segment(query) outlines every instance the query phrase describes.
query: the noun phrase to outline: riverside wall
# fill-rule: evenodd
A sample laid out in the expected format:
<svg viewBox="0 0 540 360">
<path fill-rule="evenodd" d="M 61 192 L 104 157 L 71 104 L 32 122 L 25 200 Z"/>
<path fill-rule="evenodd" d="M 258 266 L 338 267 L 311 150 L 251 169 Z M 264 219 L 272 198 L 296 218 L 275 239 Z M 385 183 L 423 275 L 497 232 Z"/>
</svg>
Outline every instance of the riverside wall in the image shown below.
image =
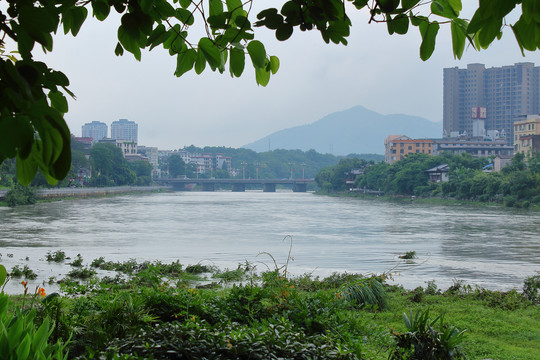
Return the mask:
<svg viewBox="0 0 540 360">
<path fill-rule="evenodd" d="M 116 187 L 92 187 L 70 188 L 37 189 L 36 192 L 37 197 L 41 199 L 45 199 L 69 197 L 92 197 L 126 193 L 149 192 L 153 192 L 170 189 L 169 187 L 163 186 L 120 186 Z M 9 190 L 0 190 L 0 199 L 1 201 Z"/>
</svg>

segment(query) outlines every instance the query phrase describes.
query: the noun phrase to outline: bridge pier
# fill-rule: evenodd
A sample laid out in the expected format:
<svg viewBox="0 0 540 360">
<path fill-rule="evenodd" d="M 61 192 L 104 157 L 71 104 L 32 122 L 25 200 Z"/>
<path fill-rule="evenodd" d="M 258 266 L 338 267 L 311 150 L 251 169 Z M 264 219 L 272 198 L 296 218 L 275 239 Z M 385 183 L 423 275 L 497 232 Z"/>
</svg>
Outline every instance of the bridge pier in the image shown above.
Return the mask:
<svg viewBox="0 0 540 360">
<path fill-rule="evenodd" d="M 243 183 L 233 183 L 232 186 L 232 192 L 245 192 L 245 184 Z"/>
<path fill-rule="evenodd" d="M 268 183 L 264 183 L 263 186 L 263 192 L 276 192 L 276 185 L 274 184 Z"/>
<path fill-rule="evenodd" d="M 173 181 L 172 186 L 175 192 L 176 191 L 186 191 L 185 183 L 180 183 L 174 182 Z"/>
<path fill-rule="evenodd" d="M 307 184 L 305 183 L 294 183 L 293 186 L 293 192 L 306 192 L 307 190 Z"/>
<path fill-rule="evenodd" d="M 202 186 L 202 191 L 209 192 L 214 192 L 215 190 L 215 184 L 213 183 L 203 183 Z"/>
</svg>

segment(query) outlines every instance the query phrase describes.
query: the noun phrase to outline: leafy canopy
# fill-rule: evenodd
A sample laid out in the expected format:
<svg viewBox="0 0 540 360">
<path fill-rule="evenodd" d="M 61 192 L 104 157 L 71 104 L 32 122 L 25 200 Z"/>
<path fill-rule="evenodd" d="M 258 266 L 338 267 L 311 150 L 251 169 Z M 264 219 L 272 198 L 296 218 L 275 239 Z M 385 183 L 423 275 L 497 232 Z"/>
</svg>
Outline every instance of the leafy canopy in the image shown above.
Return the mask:
<svg viewBox="0 0 540 360">
<path fill-rule="evenodd" d="M 275 32 L 276 39 L 283 41 L 291 37 L 295 29 L 319 31 L 324 41 L 347 45 L 351 24 L 348 12 L 368 9 L 369 22 L 386 22 L 389 34 L 405 34 L 414 26 L 421 33 L 420 56 L 422 60 L 428 60 L 433 53 L 440 24 L 450 24 L 454 57 L 461 58 L 467 41 L 476 49 L 485 49 L 497 38 L 501 38 L 503 26 L 510 26 L 522 51 L 536 51 L 540 45 L 540 7 L 537 0 L 480 0 L 478 9 L 470 21 L 459 16 L 462 6 L 461 0 L 290 0 L 283 3 L 281 9 L 271 8 L 259 12 L 255 19 L 251 12 L 254 0 L 9 0 L 7 10 L 0 10 L 0 163 L 9 158 L 17 158 L 17 178 L 23 184 L 29 184 L 39 168 L 49 183 L 53 184 L 67 175 L 70 165 L 70 133 L 63 116 L 68 110 L 67 96 L 75 96 L 68 90 L 69 80 L 62 72 L 51 69 L 44 63 L 34 60 L 33 53 L 39 46 L 45 53 L 53 50 L 53 35 L 59 31 L 76 36 L 90 13 L 100 21 L 105 21 L 113 10 L 122 15 L 117 34 L 118 42 L 114 53 L 119 56 L 128 51 L 139 61 L 143 51 L 161 47 L 177 60 L 174 73 L 178 78 L 190 70 L 200 74 L 207 68 L 222 73 L 228 71 L 233 78 L 241 76 L 249 59 L 255 72 L 257 85 L 267 86 L 269 78 L 279 70 L 279 59 L 267 53 L 263 43 L 255 39 L 254 27 L 265 27 Z M 506 17 L 516 7 L 522 14 L 515 23 L 507 25 Z M 17 55 L 4 53 L 5 42 L 16 43 Z M 200 37 L 201 27 L 205 34 Z"/>
</svg>

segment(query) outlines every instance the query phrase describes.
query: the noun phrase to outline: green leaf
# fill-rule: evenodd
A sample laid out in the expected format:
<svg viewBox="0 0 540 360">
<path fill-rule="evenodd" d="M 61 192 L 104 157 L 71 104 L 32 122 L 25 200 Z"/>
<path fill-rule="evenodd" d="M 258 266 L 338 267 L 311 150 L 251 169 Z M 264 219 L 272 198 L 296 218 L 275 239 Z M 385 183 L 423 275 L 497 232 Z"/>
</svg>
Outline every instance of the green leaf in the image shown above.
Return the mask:
<svg viewBox="0 0 540 360">
<path fill-rule="evenodd" d="M 36 332 L 33 337 L 31 347 L 33 353 L 37 353 L 38 351 L 42 351 L 43 346 L 47 343 L 47 341 L 49 334 L 49 319 L 46 317 L 43 321 L 41 325 Z"/>
<path fill-rule="evenodd" d="M 445 17 L 451 19 L 455 19 L 458 15 L 460 13 L 456 13 L 452 7 L 449 3 L 448 0 L 438 0 L 431 3 L 431 9 L 432 13 L 442 17 Z"/>
<path fill-rule="evenodd" d="M 142 11 L 142 12 L 147 14 L 152 10 L 153 4 L 153 0 L 139 0 L 139 4 Z"/>
<path fill-rule="evenodd" d="M 232 76 L 240 77 L 244 70 L 245 66 L 245 54 L 243 50 L 232 47 L 229 51 L 230 53 L 230 72 Z"/>
<path fill-rule="evenodd" d="M 415 6 L 421 1 L 419 0 L 402 0 L 402 6 L 403 10 L 409 10 Z"/>
<path fill-rule="evenodd" d="M 168 1 L 164 0 L 155 0 L 154 2 L 154 6 L 158 14 L 160 14 L 162 19 L 164 19 L 175 16 L 176 11 L 175 9 Z"/>
<path fill-rule="evenodd" d="M 121 44 L 118 42 L 115 49 L 115 55 L 118 56 L 122 56 L 124 51 L 124 50 Z"/>
<path fill-rule="evenodd" d="M 265 68 L 267 67 L 264 67 L 260 68 L 255 68 L 256 76 L 256 83 L 264 87 L 267 85 L 270 79 L 270 71 Z"/>
<path fill-rule="evenodd" d="M 106 0 L 93 0 L 92 3 L 93 13 L 94 17 L 100 21 L 101 21 L 105 20 L 108 16 L 110 12 L 110 7 Z"/>
<path fill-rule="evenodd" d="M 209 16 L 215 16 L 219 15 L 223 13 L 223 4 L 221 0 L 209 0 Z"/>
<path fill-rule="evenodd" d="M 400 0 L 378 0 L 378 3 L 380 8 L 383 12 L 388 13 L 392 12 L 397 9 L 398 5 L 399 7 Z"/>
<path fill-rule="evenodd" d="M 50 91 L 48 96 L 51 101 L 51 106 L 57 110 L 63 113 L 67 113 L 68 111 L 68 104 L 66 99 L 63 94 L 59 91 Z"/>
<path fill-rule="evenodd" d="M 118 29 L 118 38 L 120 43 L 124 49 L 130 52 L 134 55 L 137 60 L 141 61 L 141 53 L 137 37 L 132 36 L 133 34 L 129 32 L 125 26 L 121 25 Z M 117 48 L 118 50 L 118 45 Z"/>
<path fill-rule="evenodd" d="M 428 24 L 424 23 L 420 25 L 420 27 L 422 38 L 422 42 L 420 48 L 420 56 L 423 61 L 425 61 L 430 58 L 433 52 L 435 47 L 436 39 L 437 34 L 440 27 L 437 22 L 433 22 Z"/>
<path fill-rule="evenodd" d="M 462 4 L 461 0 L 447 0 L 448 2 L 448 3 L 455 13 L 458 14 L 461 12 L 462 8 Z"/>
<path fill-rule="evenodd" d="M 88 14 L 88 10 L 84 7 L 80 6 L 82 7 L 75 7 L 71 10 L 72 16 L 72 21 L 71 32 L 73 36 L 77 36 L 78 33 Z"/>
<path fill-rule="evenodd" d="M 36 175 L 38 166 L 35 160 L 31 156 L 25 159 L 23 159 L 17 156 L 17 180 L 24 186 L 28 185 Z"/>
<path fill-rule="evenodd" d="M 390 34 L 396 33 L 402 35 L 407 33 L 408 32 L 409 24 L 409 19 L 407 15 L 403 14 L 400 14 L 390 21 L 387 22 L 388 30 Z"/>
<path fill-rule="evenodd" d="M 221 59 L 220 50 L 208 37 L 204 37 L 200 39 L 198 45 L 199 51 L 202 51 L 210 67 L 214 69 L 220 67 L 221 63 Z"/>
<path fill-rule="evenodd" d="M 204 70 L 206 66 L 206 60 L 205 55 L 204 55 L 202 50 L 200 48 L 197 53 L 197 58 L 194 66 L 196 74 L 201 74 Z"/>
<path fill-rule="evenodd" d="M 26 335 L 20 343 L 18 344 L 16 352 L 16 358 L 19 359 L 23 360 L 27 359 L 30 352 L 30 344 L 31 346 L 30 334 L 26 333 Z"/>
<path fill-rule="evenodd" d="M 193 49 L 189 49 L 177 55 L 177 66 L 174 75 L 178 77 L 191 70 L 193 67 L 197 58 L 197 51 Z"/>
<path fill-rule="evenodd" d="M 524 54 L 524 49 L 530 51 L 534 51 L 538 48 L 540 48 L 540 30 L 537 24 L 533 22 L 527 23 L 522 16 L 512 27 L 514 34 L 522 52 Z"/>
<path fill-rule="evenodd" d="M 276 38 L 280 41 L 284 41 L 288 39 L 289 39 L 293 32 L 293 26 L 288 23 L 282 23 L 276 30 Z"/>
<path fill-rule="evenodd" d="M 266 52 L 264 46 L 260 41 L 255 40 L 250 42 L 247 46 L 248 55 L 249 54 L 253 64 L 256 68 L 262 68 L 266 66 Z"/>
<path fill-rule="evenodd" d="M 181 6 L 186 9 L 191 5 L 192 1 L 190 0 L 179 0 Z"/>
<path fill-rule="evenodd" d="M 226 0 L 226 3 L 228 11 L 232 13 L 233 11 L 238 10 L 243 8 L 241 0 Z"/>
<path fill-rule="evenodd" d="M 276 74 L 279 69 L 280 63 L 279 58 L 275 56 L 270 56 L 270 66 L 271 72 L 272 74 Z"/>
<path fill-rule="evenodd" d="M 177 10 L 176 8 L 176 13 L 175 17 L 183 23 L 190 26 L 194 24 L 194 16 L 191 11 L 182 8 L 178 8 Z"/>
<path fill-rule="evenodd" d="M 6 269 L 4 265 L 0 264 L 0 286 L 1 288 L 4 284 L 7 278 L 7 273 Z"/>
<path fill-rule="evenodd" d="M 150 46 L 150 50 L 163 43 L 169 38 L 169 34 L 166 30 L 164 25 L 163 24 L 159 24 L 152 32 L 148 38 L 148 45 Z"/>
<path fill-rule="evenodd" d="M 503 25 L 502 19 L 495 18 L 488 22 L 477 32 L 478 40 L 480 46 L 485 49 L 491 44 L 500 33 Z"/>
<path fill-rule="evenodd" d="M 465 45 L 466 35 L 464 32 L 462 27 L 457 23 L 453 21 L 451 24 L 451 29 L 452 41 L 454 57 L 458 59 L 461 59 L 464 49 Z"/>
</svg>

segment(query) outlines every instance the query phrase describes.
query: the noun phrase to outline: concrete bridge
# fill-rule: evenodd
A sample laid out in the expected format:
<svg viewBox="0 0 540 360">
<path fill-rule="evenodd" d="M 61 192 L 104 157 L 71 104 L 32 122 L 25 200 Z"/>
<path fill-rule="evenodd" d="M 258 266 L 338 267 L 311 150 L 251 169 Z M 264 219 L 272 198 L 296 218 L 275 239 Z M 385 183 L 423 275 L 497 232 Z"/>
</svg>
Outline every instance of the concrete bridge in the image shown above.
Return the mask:
<svg viewBox="0 0 540 360">
<path fill-rule="evenodd" d="M 307 184 L 316 182 L 312 179 L 156 179 L 155 182 L 160 185 L 172 186 L 173 190 L 180 191 L 186 191 L 190 184 L 202 185 L 202 191 L 214 191 L 216 185 L 231 185 L 233 192 L 244 192 L 246 189 L 246 185 L 262 185 L 264 192 L 276 192 L 276 185 L 292 185 L 293 192 L 306 192 L 307 188 Z"/>
</svg>

